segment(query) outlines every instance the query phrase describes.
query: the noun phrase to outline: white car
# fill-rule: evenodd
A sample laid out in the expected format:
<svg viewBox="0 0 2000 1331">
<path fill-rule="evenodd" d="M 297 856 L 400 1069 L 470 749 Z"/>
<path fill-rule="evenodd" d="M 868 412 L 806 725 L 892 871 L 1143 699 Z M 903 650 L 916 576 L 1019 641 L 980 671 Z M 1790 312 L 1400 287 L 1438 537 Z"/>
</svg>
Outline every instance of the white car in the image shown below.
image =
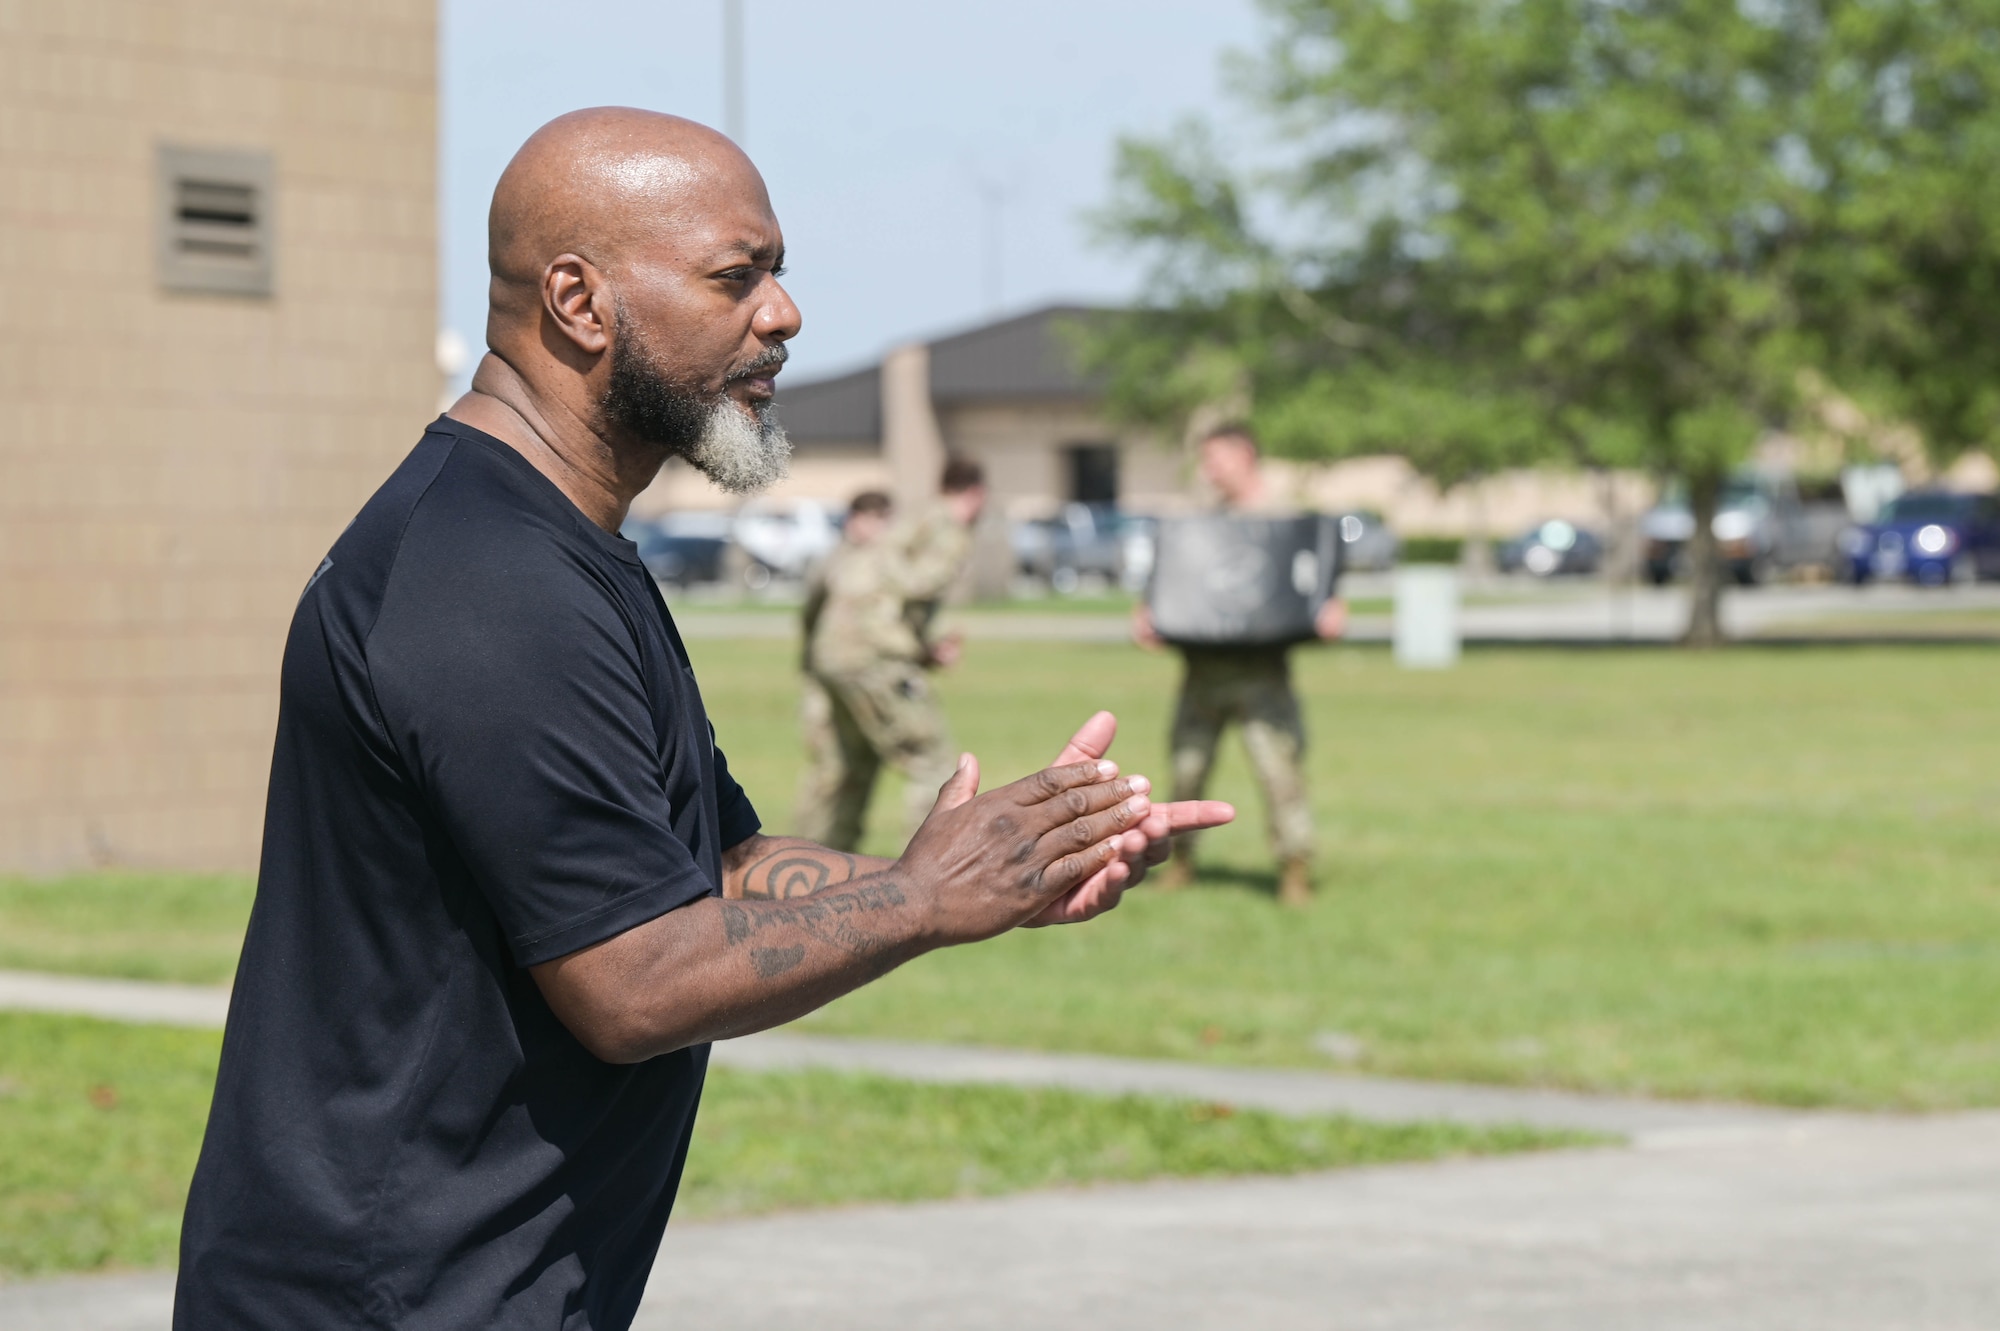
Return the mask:
<svg viewBox="0 0 2000 1331">
<path fill-rule="evenodd" d="M 802 579 L 812 565 L 830 553 L 840 538 L 839 526 L 826 506 L 811 500 L 780 501 L 760 500 L 744 504 L 732 523 L 732 538 L 750 559 L 744 578 L 753 588 L 767 585 L 773 578 Z"/>
</svg>

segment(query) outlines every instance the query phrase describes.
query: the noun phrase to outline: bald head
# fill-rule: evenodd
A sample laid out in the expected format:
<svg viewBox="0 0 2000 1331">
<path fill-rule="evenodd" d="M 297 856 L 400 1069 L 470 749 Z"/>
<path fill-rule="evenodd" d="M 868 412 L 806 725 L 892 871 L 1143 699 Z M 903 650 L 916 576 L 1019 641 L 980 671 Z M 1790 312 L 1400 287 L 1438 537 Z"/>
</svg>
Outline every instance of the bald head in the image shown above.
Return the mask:
<svg viewBox="0 0 2000 1331">
<path fill-rule="evenodd" d="M 572 252 L 610 273 L 637 247 L 658 242 L 700 220 L 723 195 L 752 196 L 768 214 L 769 203 L 761 177 L 745 155 L 726 136 L 688 119 L 630 108 L 609 107 L 581 110 L 558 117 L 534 133 L 517 152 L 497 183 L 489 214 L 489 264 L 493 280 L 493 314 L 517 304 L 519 292 L 533 293 L 551 259 Z"/>
<path fill-rule="evenodd" d="M 679 117 L 626 108 L 600 108 L 569 113 L 540 128 L 520 149 L 498 181 L 489 216 L 489 362 L 473 385 L 516 381 L 524 394 L 552 405 L 543 418 L 572 417 L 606 449 L 634 449 L 638 464 L 678 453 L 730 489 L 754 489 L 781 475 L 789 449 L 769 410 L 786 341 L 799 330 L 799 313 L 779 283 L 784 241 L 761 177 L 739 148 L 717 132 Z"/>
</svg>

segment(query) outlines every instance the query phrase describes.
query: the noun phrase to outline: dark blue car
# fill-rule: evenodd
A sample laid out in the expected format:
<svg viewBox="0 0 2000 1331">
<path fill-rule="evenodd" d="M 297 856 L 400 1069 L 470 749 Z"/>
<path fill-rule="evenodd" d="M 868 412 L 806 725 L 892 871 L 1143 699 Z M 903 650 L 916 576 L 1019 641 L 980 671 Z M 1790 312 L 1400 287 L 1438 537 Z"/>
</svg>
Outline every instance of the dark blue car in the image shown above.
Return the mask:
<svg viewBox="0 0 2000 1331">
<path fill-rule="evenodd" d="M 1838 541 L 1848 581 L 1858 584 L 1874 579 L 1908 578 L 1927 586 L 2000 577 L 2000 500 L 1990 494 L 1966 494 L 1915 490 L 1887 503 L 1872 524 L 1848 528 Z"/>
<path fill-rule="evenodd" d="M 673 514 L 654 520 L 632 518 L 627 521 L 621 533 L 636 544 L 639 558 L 658 581 L 680 586 L 721 580 L 730 542 L 728 515 L 694 514 Z"/>
</svg>

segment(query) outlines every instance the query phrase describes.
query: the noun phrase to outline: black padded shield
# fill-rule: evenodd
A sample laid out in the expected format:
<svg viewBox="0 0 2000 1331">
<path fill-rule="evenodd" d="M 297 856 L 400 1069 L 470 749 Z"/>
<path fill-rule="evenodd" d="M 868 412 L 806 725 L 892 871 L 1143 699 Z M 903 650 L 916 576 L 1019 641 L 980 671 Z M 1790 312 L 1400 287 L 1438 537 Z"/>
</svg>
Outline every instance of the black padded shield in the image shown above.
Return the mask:
<svg viewBox="0 0 2000 1331">
<path fill-rule="evenodd" d="M 1340 542 L 1334 521 L 1316 516 L 1274 518 L 1223 514 L 1164 519 L 1159 527 L 1149 603 L 1156 632 L 1171 643 L 1194 646 L 1280 645 L 1316 638 L 1314 620 L 1322 604 L 1334 595 L 1339 569 Z"/>
</svg>

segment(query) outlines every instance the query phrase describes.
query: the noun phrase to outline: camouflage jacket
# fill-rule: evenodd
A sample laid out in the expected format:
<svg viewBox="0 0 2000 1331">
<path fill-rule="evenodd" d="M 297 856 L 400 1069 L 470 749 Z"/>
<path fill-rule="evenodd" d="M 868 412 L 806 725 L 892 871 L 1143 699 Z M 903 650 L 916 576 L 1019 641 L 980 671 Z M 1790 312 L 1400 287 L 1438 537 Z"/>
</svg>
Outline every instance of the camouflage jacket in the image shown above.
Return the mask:
<svg viewBox="0 0 2000 1331">
<path fill-rule="evenodd" d="M 839 672 L 891 659 L 923 664 L 930 655 L 932 625 L 937 607 L 962 568 L 970 546 L 970 534 L 940 508 L 896 526 L 868 547 L 842 543 L 828 558 L 809 589 L 805 608 L 806 664 L 813 670 Z"/>
</svg>

